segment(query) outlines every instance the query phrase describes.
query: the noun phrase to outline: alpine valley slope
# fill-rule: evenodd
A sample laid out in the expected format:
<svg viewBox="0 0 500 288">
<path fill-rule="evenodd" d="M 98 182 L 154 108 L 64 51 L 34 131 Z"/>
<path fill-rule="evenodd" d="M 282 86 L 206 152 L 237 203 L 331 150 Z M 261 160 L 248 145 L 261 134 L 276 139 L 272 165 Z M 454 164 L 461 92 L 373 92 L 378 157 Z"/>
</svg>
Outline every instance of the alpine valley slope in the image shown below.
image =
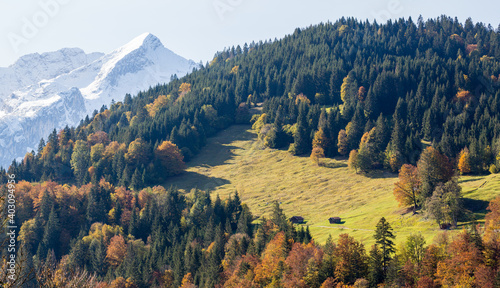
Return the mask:
<svg viewBox="0 0 500 288">
<path fill-rule="evenodd" d="M 126 93 L 134 94 L 160 83 L 168 83 L 174 74 L 181 78 L 198 66 L 195 62 L 185 59 L 166 48 L 156 36 L 145 32 L 132 41 L 108 54 L 98 53 L 86 54 L 83 50 L 76 48 L 67 48 L 54 52 L 27 55 L 22 57 L 14 64 L 6 68 L 0 68 L 0 166 L 7 167 L 13 159 L 22 159 L 26 152 L 36 149 L 41 138 L 46 138 L 53 130 L 76 125 L 84 118 L 103 105 L 109 105 L 113 100 L 121 101 Z"/>
<path fill-rule="evenodd" d="M 336 240 L 340 234 L 347 233 L 370 248 L 375 241 L 373 237 L 375 228 L 381 217 L 385 217 L 390 223 L 396 236 L 396 243 L 403 243 L 409 235 L 420 233 L 430 245 L 435 236 L 443 232 L 433 220 L 428 219 L 423 212 L 413 215 L 410 209 L 399 207 L 393 195 L 394 183 L 398 181 L 397 175 L 383 171 L 373 171 L 368 174 L 356 173 L 347 166 L 347 159 L 340 157 L 335 159 L 323 158 L 321 166 L 316 165 L 307 157 L 292 156 L 288 151 L 268 148 L 264 147 L 256 132 L 246 125 L 234 125 L 206 140 L 207 144 L 188 164 L 188 168 L 184 174 L 170 178 L 164 184 L 166 188 L 173 186 L 187 193 L 195 188 L 206 191 L 210 191 L 213 198 L 219 195 L 223 201 L 238 192 L 242 203 L 247 204 L 254 215 L 270 217 L 274 200 L 278 201 L 287 218 L 296 215 L 305 217 L 304 229 L 308 225 L 316 243 L 324 244 L 330 234 Z M 448 235 L 455 235 L 472 223 L 483 223 L 489 201 L 500 195 L 500 174 L 493 174 L 486 176 L 461 176 L 459 180 L 468 216 L 458 222 L 458 228 L 448 231 Z M 342 218 L 342 224 L 329 224 L 328 217 L 338 216 Z"/>
</svg>

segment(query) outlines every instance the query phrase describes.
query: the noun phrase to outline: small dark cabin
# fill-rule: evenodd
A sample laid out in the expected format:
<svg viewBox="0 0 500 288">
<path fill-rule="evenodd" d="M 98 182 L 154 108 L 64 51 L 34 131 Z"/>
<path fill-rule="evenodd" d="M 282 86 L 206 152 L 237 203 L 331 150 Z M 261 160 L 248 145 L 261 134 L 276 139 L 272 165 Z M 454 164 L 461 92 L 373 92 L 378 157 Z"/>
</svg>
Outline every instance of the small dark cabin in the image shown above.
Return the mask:
<svg viewBox="0 0 500 288">
<path fill-rule="evenodd" d="M 294 224 L 297 224 L 304 223 L 304 218 L 300 216 L 294 216 L 290 218 L 290 222 Z"/>
<path fill-rule="evenodd" d="M 330 217 L 329 220 L 330 224 L 340 224 L 341 222 L 341 218 L 339 217 Z"/>
<path fill-rule="evenodd" d="M 452 226 L 452 224 L 450 223 L 441 223 L 440 225 L 440 229 L 443 230 L 449 230 Z"/>
</svg>

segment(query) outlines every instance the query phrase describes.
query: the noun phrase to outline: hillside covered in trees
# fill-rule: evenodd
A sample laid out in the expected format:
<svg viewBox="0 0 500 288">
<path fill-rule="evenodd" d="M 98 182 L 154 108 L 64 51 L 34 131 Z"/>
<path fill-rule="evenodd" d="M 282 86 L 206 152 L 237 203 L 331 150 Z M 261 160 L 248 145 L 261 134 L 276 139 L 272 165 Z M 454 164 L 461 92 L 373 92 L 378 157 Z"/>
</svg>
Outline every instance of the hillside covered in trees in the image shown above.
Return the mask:
<svg viewBox="0 0 500 288">
<path fill-rule="evenodd" d="M 468 19 L 464 24 L 446 17 L 426 21 L 399 20 L 382 25 L 347 19 L 297 30 L 283 39 L 228 49 L 217 54 L 211 63 L 183 78 L 152 88 L 133 97 L 126 95 L 124 101 L 111 104 L 109 109 L 102 109 L 76 127 L 52 133 L 46 143 L 41 140 L 38 150 L 27 154 L 22 163 L 13 163 L 8 171 L 27 181 L 48 180 L 86 182 L 94 175 L 115 184 L 142 186 L 155 183 L 165 175 L 176 174 L 182 167 L 181 159 L 171 144 L 157 149 L 166 140 L 178 146 L 185 161 L 197 153 L 207 137 L 233 123 L 246 123 L 249 119 L 248 109 L 255 103 L 264 102 L 264 113 L 258 120 L 263 138 L 271 148 L 290 147 L 290 151 L 298 155 L 310 153 L 314 145 L 323 148 L 325 156 L 346 155 L 352 150 L 358 149 L 364 133 L 371 132 L 366 148 L 358 151 L 365 158 L 360 168 L 365 171 L 385 167 L 397 172 L 403 163 L 415 164 L 426 141 L 453 160 L 466 146 L 470 154 L 470 173 L 482 173 L 497 163 L 499 129 L 498 116 L 500 101 L 500 40 L 499 31 Z M 160 154 L 179 163 L 170 170 L 155 174 L 162 162 Z M 313 143 L 315 132 L 319 132 L 320 142 Z M 161 153 L 162 148 L 170 151 Z"/>
<path fill-rule="evenodd" d="M 321 157 L 350 156 L 351 167 L 367 173 L 377 168 L 400 172 L 400 188 L 394 195 L 406 206 L 425 206 L 438 214 L 437 222 L 456 222 L 457 215 L 448 209 L 459 207 L 459 190 L 453 179 L 454 169 L 464 173 L 496 173 L 500 164 L 500 30 L 467 20 L 464 24 L 445 16 L 427 21 L 399 20 L 382 24 L 363 22 L 350 18 L 300 29 L 280 40 L 247 44 L 219 52 L 211 62 L 181 79 L 174 77 L 169 84 L 157 86 L 97 111 L 78 126 L 55 131 L 32 152 L 0 173 L 1 183 L 6 183 L 10 175 L 15 175 L 17 183 L 19 240 L 24 246 L 25 265 L 36 270 L 39 282 L 60 279 L 54 287 L 65 287 L 77 275 L 104 287 L 216 287 L 329 287 L 352 284 L 362 277 L 370 287 L 383 282 L 414 287 L 448 286 L 466 282 L 477 287 L 492 287 L 499 268 L 496 204 L 492 202 L 488 234 L 483 240 L 474 229 L 451 241 L 445 239 L 426 248 L 417 236 L 408 239 L 408 251 L 394 251 L 390 225 L 382 220 L 375 236 L 378 244 L 367 253 L 362 244 L 346 235 L 321 247 L 313 242 L 308 231 L 294 229 L 276 204 L 272 219 L 256 221 L 236 193 L 233 198 L 213 201 L 207 191 L 193 191 L 189 196 L 156 185 L 168 185 L 169 177 L 183 172 L 185 165 L 205 144 L 207 138 L 235 123 L 251 123 L 265 145 L 271 148 L 286 149 L 295 155 L 310 155 L 318 164 Z M 442 211 L 442 200 L 449 195 L 456 195 L 458 206 L 449 205 Z M 262 113 L 252 117 L 251 108 L 263 102 Z M 421 198 L 404 196 L 406 191 L 419 191 Z"/>
</svg>

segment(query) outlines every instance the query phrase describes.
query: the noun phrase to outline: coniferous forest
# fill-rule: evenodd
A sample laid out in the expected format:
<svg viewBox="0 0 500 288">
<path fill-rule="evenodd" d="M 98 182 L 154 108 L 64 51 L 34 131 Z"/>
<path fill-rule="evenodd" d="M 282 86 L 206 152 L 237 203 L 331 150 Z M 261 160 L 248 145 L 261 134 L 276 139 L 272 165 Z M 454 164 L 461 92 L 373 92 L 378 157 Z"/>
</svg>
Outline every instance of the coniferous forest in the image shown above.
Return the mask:
<svg viewBox="0 0 500 288">
<path fill-rule="evenodd" d="M 481 232 L 475 225 L 452 240 L 442 235 L 430 246 L 418 233 L 404 240 L 403 249 L 396 249 L 391 225 L 383 217 L 374 228 L 375 245 L 367 247 L 347 234 L 323 243 L 315 243 L 308 230 L 290 224 L 277 202 L 269 219 L 255 217 L 236 192 L 228 199 L 217 198 L 208 191 L 194 190 L 185 195 L 169 185 L 170 177 L 183 173 L 188 162 L 199 153 L 208 138 L 233 124 L 250 124 L 266 147 L 285 150 L 296 156 L 308 155 L 317 162 L 324 157 L 349 157 L 348 163 L 356 172 L 368 174 L 378 169 L 400 174 L 393 194 L 401 205 L 428 212 L 439 225 L 456 227 L 463 205 L 456 175 L 496 173 L 500 170 L 500 30 L 468 19 L 465 23 L 443 16 L 436 19 L 402 19 L 379 24 L 349 18 L 298 29 L 283 38 L 228 48 L 216 54 L 212 61 L 180 79 L 173 77 L 170 83 L 156 86 L 96 111 L 75 127 L 67 127 L 41 140 L 38 148 L 0 172 L 0 184 L 16 176 L 18 258 L 26 272 L 27 282 L 18 287 L 376 287 L 382 283 L 387 287 L 500 287 L 500 198 L 491 202 Z M 4 185 L 1 192 L 7 196 L 10 186 Z"/>
</svg>

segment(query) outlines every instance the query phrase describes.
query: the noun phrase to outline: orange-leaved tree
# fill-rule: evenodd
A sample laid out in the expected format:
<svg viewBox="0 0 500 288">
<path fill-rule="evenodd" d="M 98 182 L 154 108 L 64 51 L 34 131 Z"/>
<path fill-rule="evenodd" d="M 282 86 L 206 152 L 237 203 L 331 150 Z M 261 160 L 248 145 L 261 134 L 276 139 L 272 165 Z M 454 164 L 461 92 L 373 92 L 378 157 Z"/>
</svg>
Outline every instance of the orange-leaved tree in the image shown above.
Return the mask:
<svg viewBox="0 0 500 288">
<path fill-rule="evenodd" d="M 106 258 L 109 264 L 114 267 L 118 267 L 123 261 L 125 257 L 126 253 L 127 247 L 125 240 L 122 235 L 116 235 L 111 238 L 109 246 L 107 248 Z"/>
<path fill-rule="evenodd" d="M 323 148 L 319 147 L 314 147 L 312 151 L 310 157 L 311 161 L 315 163 L 315 164 L 319 166 L 320 164 L 320 159 L 324 158 L 325 156 Z"/>
<path fill-rule="evenodd" d="M 273 282 L 280 281 L 282 274 L 284 270 L 285 260 L 287 253 L 287 241 L 284 232 L 280 232 L 267 244 L 262 256 L 262 262 L 256 267 L 254 271 L 255 275 L 255 282 L 263 286 L 263 287 Z"/>
<path fill-rule="evenodd" d="M 417 167 L 409 164 L 404 164 L 401 168 L 399 174 L 399 181 L 395 183 L 393 193 L 400 206 L 406 206 L 413 205 L 414 210 L 415 212 L 418 206 L 420 186 L 420 181 L 418 173 Z"/>
<path fill-rule="evenodd" d="M 185 168 L 185 164 L 183 161 L 183 156 L 181 152 L 177 146 L 173 143 L 169 141 L 163 141 L 157 148 L 155 151 L 155 157 L 160 163 L 164 170 L 164 173 L 169 176 L 173 175 L 177 175 L 181 173 Z"/>
<path fill-rule="evenodd" d="M 284 276 L 283 283 L 285 287 L 316 287 L 320 285 L 307 285 L 311 278 L 318 278 L 311 275 L 312 270 L 317 270 L 315 269 L 307 269 L 311 266 L 320 264 L 323 257 L 323 252 L 311 242 L 310 244 L 294 243 L 290 252 L 285 262 L 287 268 Z M 321 284 L 320 282 L 315 284 Z M 312 276 L 314 277 L 307 277 Z"/>
<path fill-rule="evenodd" d="M 490 202 L 487 208 L 490 212 L 486 214 L 485 221 L 485 233 L 484 238 L 485 242 L 500 241 L 500 196 Z"/>
<path fill-rule="evenodd" d="M 450 257 L 449 258 L 439 262 L 437 266 L 437 279 L 443 287 L 481 287 L 475 285 L 476 280 L 475 271 L 483 266 L 483 257 L 481 252 L 477 245 L 472 233 L 468 231 L 464 231 L 449 245 L 448 252 Z"/>
</svg>

